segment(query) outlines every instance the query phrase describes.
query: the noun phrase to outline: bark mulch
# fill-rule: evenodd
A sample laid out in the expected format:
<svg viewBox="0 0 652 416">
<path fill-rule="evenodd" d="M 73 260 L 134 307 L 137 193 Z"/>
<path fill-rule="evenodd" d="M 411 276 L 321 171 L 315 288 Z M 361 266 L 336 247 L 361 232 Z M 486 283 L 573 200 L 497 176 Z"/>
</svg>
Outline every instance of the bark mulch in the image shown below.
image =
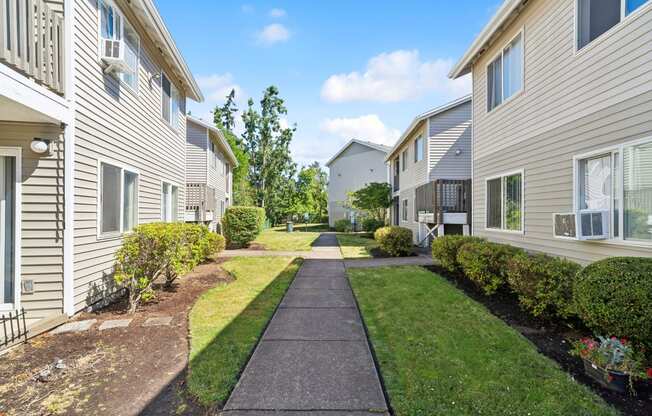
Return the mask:
<svg viewBox="0 0 652 416">
<path fill-rule="evenodd" d="M 233 280 L 215 263 L 208 263 L 199 266 L 191 273 L 179 279 L 173 288 L 159 292 L 156 301 L 144 305 L 133 315 L 125 314 L 126 305 L 123 300 L 96 312 L 80 314 L 75 320 L 96 319 L 97 323 L 88 331 L 80 333 L 43 334 L 12 350 L 0 358 L 0 416 L 17 415 L 49 415 L 60 414 L 83 415 L 134 415 L 139 414 L 162 415 L 204 414 L 208 411 L 196 405 L 183 394 L 188 355 L 188 330 L 187 315 L 195 300 L 205 291 L 219 284 L 225 284 Z M 134 318 L 129 327 L 99 331 L 102 321 Z M 172 316 L 171 326 L 142 327 L 147 318 Z M 51 370 L 47 381 L 38 380 L 39 373 L 46 369 Z M 58 369 L 52 365 L 61 359 L 64 368 Z"/>
<path fill-rule="evenodd" d="M 641 382 L 636 386 L 637 396 L 623 395 L 605 389 L 584 374 L 583 363 L 576 357 L 572 356 L 569 352 L 572 347 L 571 342 L 581 337 L 591 335 L 590 331 L 577 322 L 573 323 L 573 327 L 560 323 L 550 322 L 535 318 L 521 309 L 517 298 L 513 293 L 501 292 L 491 296 L 485 296 L 469 280 L 455 276 L 438 266 L 427 266 L 426 268 L 447 279 L 474 300 L 482 304 L 493 314 L 519 332 L 536 346 L 539 352 L 557 362 L 560 367 L 571 375 L 577 381 L 588 386 L 608 403 L 615 407 L 625 415 L 638 416 L 652 416 L 652 385 L 648 382 Z"/>
</svg>

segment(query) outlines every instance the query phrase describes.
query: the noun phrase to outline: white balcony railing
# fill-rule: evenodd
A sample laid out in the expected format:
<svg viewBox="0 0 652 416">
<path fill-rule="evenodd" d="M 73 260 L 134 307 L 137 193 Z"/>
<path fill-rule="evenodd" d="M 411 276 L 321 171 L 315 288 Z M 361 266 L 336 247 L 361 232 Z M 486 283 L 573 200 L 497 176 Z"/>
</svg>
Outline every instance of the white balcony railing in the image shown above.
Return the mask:
<svg viewBox="0 0 652 416">
<path fill-rule="evenodd" d="M 59 94 L 64 94 L 64 18 L 63 13 L 53 10 L 44 0 L 0 0 L 0 61 L 10 66 Z"/>
</svg>

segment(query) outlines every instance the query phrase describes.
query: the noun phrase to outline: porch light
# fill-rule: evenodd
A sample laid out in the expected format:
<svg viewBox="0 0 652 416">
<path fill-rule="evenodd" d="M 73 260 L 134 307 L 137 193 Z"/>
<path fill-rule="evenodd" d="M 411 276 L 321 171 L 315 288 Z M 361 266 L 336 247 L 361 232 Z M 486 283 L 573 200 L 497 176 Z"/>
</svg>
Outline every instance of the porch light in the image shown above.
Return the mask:
<svg viewBox="0 0 652 416">
<path fill-rule="evenodd" d="M 458 148 L 455 152 L 456 156 L 460 156 L 462 154 L 462 150 Z"/>
<path fill-rule="evenodd" d="M 31 141 L 30 147 L 32 151 L 38 154 L 42 154 L 49 153 L 50 147 L 50 140 L 47 139 L 35 138 Z"/>
</svg>

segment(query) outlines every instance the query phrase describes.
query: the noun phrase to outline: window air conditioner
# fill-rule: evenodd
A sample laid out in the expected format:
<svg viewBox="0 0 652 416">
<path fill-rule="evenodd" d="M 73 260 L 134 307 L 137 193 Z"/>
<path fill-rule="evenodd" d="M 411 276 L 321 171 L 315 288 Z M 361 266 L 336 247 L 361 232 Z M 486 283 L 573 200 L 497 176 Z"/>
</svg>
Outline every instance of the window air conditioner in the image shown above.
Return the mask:
<svg viewBox="0 0 652 416">
<path fill-rule="evenodd" d="M 565 213 L 563 214 L 554 214 L 554 233 L 555 237 L 572 238 L 577 238 L 576 213 Z"/>
<path fill-rule="evenodd" d="M 106 65 L 105 71 L 106 73 L 113 72 L 120 72 L 131 73 L 132 71 L 125 59 L 125 46 L 123 42 L 124 41 L 102 38 L 101 58 Z"/>
<path fill-rule="evenodd" d="M 605 210 L 580 210 L 577 215 L 577 221 L 578 225 L 577 230 L 578 239 L 583 240 L 601 240 L 608 239 L 610 234 L 609 231 L 609 211 Z"/>
</svg>

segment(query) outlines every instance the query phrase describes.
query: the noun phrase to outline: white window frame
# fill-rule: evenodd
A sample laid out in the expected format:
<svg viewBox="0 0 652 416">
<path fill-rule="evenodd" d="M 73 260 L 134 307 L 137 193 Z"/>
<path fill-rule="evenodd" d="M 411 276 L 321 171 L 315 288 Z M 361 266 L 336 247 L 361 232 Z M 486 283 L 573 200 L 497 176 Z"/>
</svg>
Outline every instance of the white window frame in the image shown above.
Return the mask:
<svg viewBox="0 0 652 416">
<path fill-rule="evenodd" d="M 419 134 L 416 138 L 414 142 L 414 153 L 415 151 L 414 159 L 414 163 L 418 163 L 424 160 L 424 156 L 425 152 L 424 145 L 423 135 Z M 421 158 L 419 158 L 419 151 L 421 154 Z M 421 142 L 420 144 L 418 143 Z"/>
<path fill-rule="evenodd" d="M 401 203 L 401 222 L 405 222 L 403 223 L 409 222 L 409 200 L 406 198 L 404 198 Z"/>
<path fill-rule="evenodd" d="M 607 38 L 628 19 L 634 18 L 644 12 L 645 8 L 652 7 L 652 1 L 649 1 L 628 15 L 626 13 L 626 0 L 621 0 L 621 6 L 620 21 L 602 34 L 588 43 L 582 48 L 579 47 L 580 38 L 579 37 L 579 4 L 580 0 L 575 0 L 574 9 L 574 32 L 575 36 L 574 45 L 575 54 L 577 55 L 582 53 L 585 51 L 590 49 L 601 40 Z"/>
<path fill-rule="evenodd" d="M 98 158 L 97 165 L 97 212 L 96 231 L 98 240 L 120 238 L 124 235 L 132 232 L 132 230 L 124 230 L 124 172 L 126 171 L 136 175 L 136 222 L 134 227 L 139 226 L 140 213 L 139 209 L 140 203 L 140 172 L 136 169 L 130 166 L 108 159 Z M 101 179 L 102 175 L 101 169 L 103 163 L 120 169 L 120 217 L 119 221 L 120 225 L 120 230 L 116 232 L 112 232 L 102 233 L 101 229 L 102 213 L 102 183 Z"/>
<path fill-rule="evenodd" d="M 140 36 L 131 23 L 126 18 L 124 14 L 113 0 L 99 0 L 97 1 L 98 43 L 97 47 L 98 62 L 102 62 L 102 31 L 101 10 L 102 4 L 112 8 L 114 15 L 116 14 L 120 16 L 122 24 L 121 27 L 121 41 L 123 42 L 123 46 L 126 45 L 125 34 L 125 29 L 127 25 L 135 34 L 138 40 L 138 46 L 136 52 L 137 61 L 134 75 L 135 77 L 135 86 L 132 86 L 125 82 L 119 74 L 113 73 L 111 75 L 129 90 L 137 96 L 139 92 L 139 73 L 140 63 L 141 41 Z"/>
<path fill-rule="evenodd" d="M 15 211 L 14 220 L 14 302 L 9 304 L 0 303 L 0 311 L 5 312 L 10 311 L 19 310 L 21 306 L 21 273 L 22 275 L 21 266 L 22 230 L 21 226 L 22 222 L 22 148 L 18 147 L 0 147 L 0 156 L 15 157 L 15 182 L 14 209 Z"/>
<path fill-rule="evenodd" d="M 409 154 L 408 156 L 409 145 L 408 148 L 407 148 L 401 152 L 400 163 L 400 168 L 401 166 L 400 172 L 403 172 L 407 170 L 408 163 L 407 162 Z"/>
<path fill-rule="evenodd" d="M 176 88 L 175 84 L 165 71 L 161 70 L 161 80 L 160 84 L 161 98 L 160 115 L 162 120 L 164 120 L 166 124 L 176 132 L 180 131 L 179 130 L 179 125 L 181 122 L 181 116 L 180 116 L 182 112 L 181 107 L 182 107 L 180 91 Z M 163 114 L 163 76 L 169 81 L 170 85 L 170 99 L 169 108 L 170 120 L 166 119 Z M 176 114 L 173 110 L 174 106 L 175 96 L 177 100 L 177 110 Z"/>
<path fill-rule="evenodd" d="M 160 180 L 160 218 L 162 222 L 175 222 L 179 221 L 179 214 L 180 212 L 178 208 L 179 202 L 177 200 L 177 216 L 175 219 L 172 215 L 172 199 L 173 201 L 172 194 L 173 188 L 177 188 L 177 196 L 181 188 L 178 184 L 172 181 L 166 180 Z M 170 204 L 167 208 L 170 213 L 170 219 L 169 221 L 164 217 L 163 202 L 164 204 L 163 193 L 163 187 L 166 185 L 170 186 Z"/>
<path fill-rule="evenodd" d="M 598 149 L 578 155 L 573 156 L 573 212 L 578 213 L 580 201 L 579 172 L 579 165 L 582 160 L 593 158 L 602 155 L 612 155 L 612 193 L 610 205 L 609 226 L 609 239 L 605 240 L 588 240 L 584 242 L 596 244 L 602 243 L 642 247 L 652 247 L 652 241 L 630 240 L 625 238 L 624 219 L 624 180 L 624 152 L 626 148 L 638 146 L 652 143 L 652 136 L 651 136 Z M 614 200 L 617 196 L 619 203 L 618 209 L 619 213 L 618 222 L 619 234 L 616 238 L 614 235 L 614 220 L 613 216 L 614 208 Z M 616 190 L 614 179 L 615 177 L 613 168 L 614 154 L 618 152 L 618 161 L 621 171 L 619 175 L 620 183 Z M 619 190 L 618 196 L 614 193 Z"/>
<path fill-rule="evenodd" d="M 209 146 L 208 153 L 209 161 L 209 165 L 211 169 L 217 169 L 216 145 L 209 137 Z"/>
<path fill-rule="evenodd" d="M 521 169 L 486 177 L 485 180 L 485 204 L 484 227 L 485 231 L 524 235 L 525 231 L 525 169 Z M 505 228 L 505 178 L 511 176 L 517 175 L 521 174 L 521 219 L 520 230 L 510 230 Z M 501 228 L 488 227 L 489 201 L 488 184 L 490 180 L 501 179 Z"/>
<path fill-rule="evenodd" d="M 490 109 L 489 108 L 488 85 L 485 86 L 485 99 L 487 104 L 485 107 L 485 111 L 487 114 L 492 113 L 497 109 L 501 107 L 522 95 L 525 90 L 525 54 L 526 50 L 525 37 L 525 28 L 523 25 L 518 33 L 517 33 L 507 42 L 501 47 L 500 51 L 495 54 L 488 62 L 485 66 L 485 79 L 486 85 L 489 81 L 487 75 L 489 66 L 499 57 L 501 57 L 501 103 Z M 521 71 L 521 88 L 505 100 L 504 88 L 505 88 L 503 80 L 504 68 L 504 52 L 520 34 L 521 38 L 522 44 Z"/>
</svg>

